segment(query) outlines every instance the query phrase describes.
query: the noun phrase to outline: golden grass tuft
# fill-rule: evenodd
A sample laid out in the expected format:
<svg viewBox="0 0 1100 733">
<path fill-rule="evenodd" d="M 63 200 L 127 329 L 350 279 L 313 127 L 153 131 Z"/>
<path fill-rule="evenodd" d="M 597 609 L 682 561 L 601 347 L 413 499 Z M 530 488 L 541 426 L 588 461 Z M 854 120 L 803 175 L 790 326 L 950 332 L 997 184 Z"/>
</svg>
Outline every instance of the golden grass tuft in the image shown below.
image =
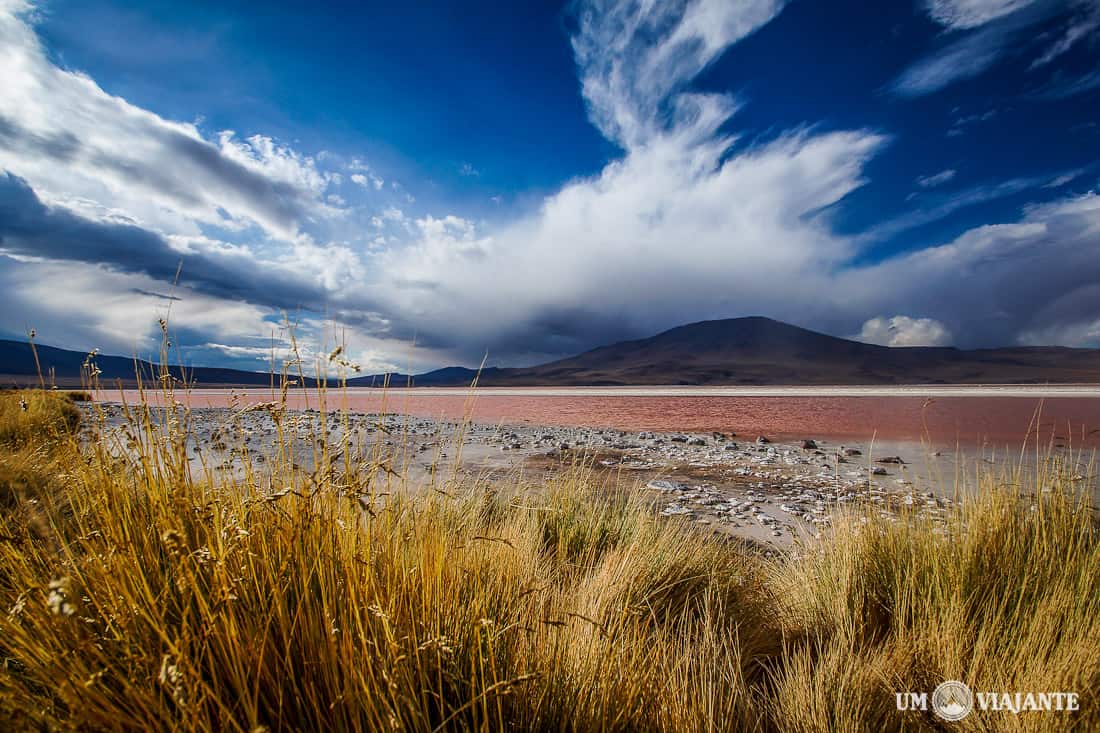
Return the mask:
<svg viewBox="0 0 1100 733">
<path fill-rule="evenodd" d="M 826 538 L 787 558 L 764 559 L 736 543 L 707 537 L 684 523 L 661 519 L 631 486 L 607 490 L 583 464 L 534 484 L 519 478 L 508 488 L 452 479 L 415 492 L 390 476 L 388 497 L 375 461 L 349 466 L 350 449 L 320 449 L 317 471 L 294 469 L 287 450 L 240 478 L 194 473 L 186 461 L 186 415 L 171 420 L 137 409 L 125 449 L 100 436 L 77 445 L 71 403 L 64 395 L 36 392 L 0 400 L 0 469 L 37 489 L 13 491 L 0 517 L 0 727 L 99 730 L 653 730 L 942 730 L 932 713 L 900 713 L 893 692 L 931 689 L 944 678 L 966 679 L 976 689 L 1077 690 L 1083 704 L 1079 713 L 971 714 L 961 729 L 1089 729 L 1100 725 L 1100 540 L 1096 518 L 1079 487 L 1051 472 L 1040 499 L 992 484 L 940 524 L 919 520 L 891 523 L 853 513 Z"/>
</svg>

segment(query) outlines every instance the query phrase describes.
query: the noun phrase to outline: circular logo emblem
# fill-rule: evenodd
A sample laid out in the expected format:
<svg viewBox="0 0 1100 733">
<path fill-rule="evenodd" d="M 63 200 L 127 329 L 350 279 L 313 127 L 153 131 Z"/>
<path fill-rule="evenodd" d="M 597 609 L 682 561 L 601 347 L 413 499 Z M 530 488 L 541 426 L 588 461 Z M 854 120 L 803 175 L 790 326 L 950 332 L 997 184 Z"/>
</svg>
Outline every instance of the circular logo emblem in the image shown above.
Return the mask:
<svg viewBox="0 0 1100 733">
<path fill-rule="evenodd" d="M 953 680 L 943 682 L 937 686 L 932 695 L 932 708 L 936 715 L 947 721 L 958 721 L 964 719 L 973 709 L 973 696 L 968 686 L 962 682 Z"/>
</svg>

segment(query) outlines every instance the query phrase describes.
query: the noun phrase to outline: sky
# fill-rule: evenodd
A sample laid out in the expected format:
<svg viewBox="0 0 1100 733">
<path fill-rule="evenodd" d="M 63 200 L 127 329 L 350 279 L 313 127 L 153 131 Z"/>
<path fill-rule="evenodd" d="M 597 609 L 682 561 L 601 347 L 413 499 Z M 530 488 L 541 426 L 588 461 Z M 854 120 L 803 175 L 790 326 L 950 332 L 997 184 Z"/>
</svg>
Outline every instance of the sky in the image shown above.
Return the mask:
<svg viewBox="0 0 1100 733">
<path fill-rule="evenodd" d="M 164 318 L 184 363 L 261 370 L 296 337 L 306 355 L 326 353 L 337 342 L 364 372 L 422 371 L 447 365 L 530 365 L 698 320 L 763 315 L 846 338 L 892 346 L 1100 345 L 1100 0 L 899 0 L 879 3 L 760 0 L 348 3 L 149 2 L 0 0 L 0 335 L 75 349 L 127 355 L 156 354 Z"/>
</svg>

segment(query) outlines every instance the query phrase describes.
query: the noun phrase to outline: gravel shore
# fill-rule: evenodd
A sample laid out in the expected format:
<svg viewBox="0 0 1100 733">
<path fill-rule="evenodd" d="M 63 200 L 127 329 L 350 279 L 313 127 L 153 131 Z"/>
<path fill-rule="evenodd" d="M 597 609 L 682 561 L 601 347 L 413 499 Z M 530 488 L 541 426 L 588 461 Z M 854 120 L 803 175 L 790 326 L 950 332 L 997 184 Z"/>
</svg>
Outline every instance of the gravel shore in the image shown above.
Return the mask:
<svg viewBox="0 0 1100 733">
<path fill-rule="evenodd" d="M 810 436 L 795 443 L 772 442 L 767 436 L 723 434 L 639 432 L 573 427 L 463 423 L 399 415 L 358 414 L 322 415 L 315 410 L 286 411 L 278 424 L 269 409 L 191 408 L 188 452 L 193 470 L 242 474 L 246 467 L 257 473 L 281 445 L 291 461 L 309 470 L 321 440 L 354 452 L 357 461 L 384 456 L 388 468 L 412 490 L 436 477 L 461 473 L 498 481 L 520 472 L 538 475 L 586 459 L 602 474 L 650 493 L 661 515 L 681 517 L 710 530 L 750 540 L 765 548 L 786 548 L 797 538 L 812 538 L 828 528 L 836 508 L 863 502 L 888 519 L 910 514 L 940 516 L 954 501 L 942 491 L 944 476 L 953 479 L 960 457 L 926 452 L 917 443 L 837 444 Z M 121 405 L 101 403 L 105 432 L 98 437 L 125 446 L 126 420 Z M 167 419 L 163 408 L 151 411 L 154 422 Z"/>
</svg>

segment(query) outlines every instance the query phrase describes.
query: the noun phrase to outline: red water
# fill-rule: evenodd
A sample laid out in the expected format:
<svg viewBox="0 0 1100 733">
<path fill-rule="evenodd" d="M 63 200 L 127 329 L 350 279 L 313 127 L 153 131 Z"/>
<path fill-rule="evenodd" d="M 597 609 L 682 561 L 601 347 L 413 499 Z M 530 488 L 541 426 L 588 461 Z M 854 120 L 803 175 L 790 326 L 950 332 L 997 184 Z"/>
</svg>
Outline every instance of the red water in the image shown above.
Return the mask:
<svg viewBox="0 0 1100 733">
<path fill-rule="evenodd" d="M 525 423 L 585 427 L 604 427 L 635 431 L 733 432 L 752 439 L 761 434 L 779 438 L 831 438 L 900 440 L 924 440 L 937 445 L 1003 445 L 1019 447 L 1027 440 L 1093 448 L 1100 447 L 1100 398 L 951 396 L 932 399 L 903 396 L 892 397 L 804 396 L 797 397 L 731 396 L 623 396 L 473 395 L 462 392 L 443 395 L 383 394 L 375 390 L 350 390 L 345 394 L 329 394 L 327 410 L 345 407 L 356 412 L 394 412 L 434 418 L 460 419 L 466 417 L 481 423 Z M 189 394 L 185 401 L 193 407 L 231 405 L 230 391 L 210 390 Z M 269 390 L 237 391 L 239 406 L 272 399 Z M 288 399 L 290 407 L 319 407 L 316 393 L 292 393 Z M 102 399 L 119 399 L 119 392 L 103 394 Z M 131 403 L 137 400 L 134 392 L 121 393 Z"/>
</svg>

